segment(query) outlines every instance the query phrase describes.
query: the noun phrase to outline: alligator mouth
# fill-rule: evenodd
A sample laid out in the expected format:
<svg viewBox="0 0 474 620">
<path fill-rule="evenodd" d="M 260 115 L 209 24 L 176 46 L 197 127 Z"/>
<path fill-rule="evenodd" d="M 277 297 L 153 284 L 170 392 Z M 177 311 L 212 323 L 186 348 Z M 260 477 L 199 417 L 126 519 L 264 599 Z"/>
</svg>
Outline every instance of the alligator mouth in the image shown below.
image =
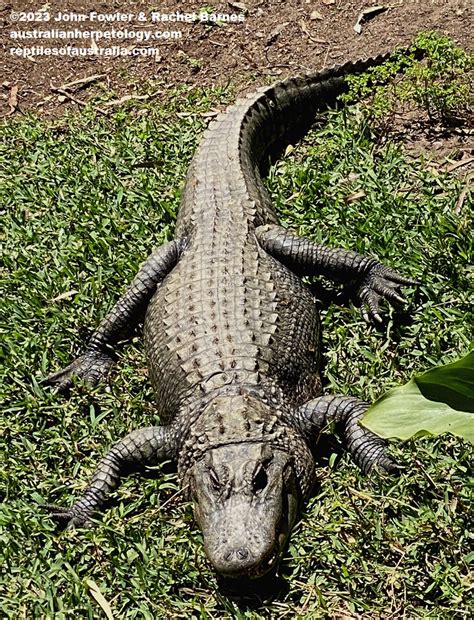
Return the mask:
<svg viewBox="0 0 474 620">
<path fill-rule="evenodd" d="M 265 558 L 256 566 L 250 569 L 247 573 L 247 577 L 252 580 L 262 578 L 275 567 L 286 544 L 291 526 L 289 522 L 289 515 L 288 498 L 285 494 L 284 499 L 285 499 L 281 517 L 276 531 L 275 544 L 273 548 L 266 558 Z"/>
<path fill-rule="evenodd" d="M 276 532 L 276 541 L 273 548 L 266 558 L 265 558 L 256 566 L 250 569 L 247 573 L 248 578 L 252 580 L 262 578 L 275 567 L 278 561 L 284 546 L 287 540 L 289 530 L 287 506 L 285 507 Z"/>
<path fill-rule="evenodd" d="M 247 572 L 248 578 L 252 580 L 261 578 L 274 568 L 276 564 L 279 557 L 279 549 L 274 549 L 268 557 L 253 568 Z"/>
<path fill-rule="evenodd" d="M 238 570 L 234 571 L 219 571 L 221 577 L 232 581 L 246 579 L 254 580 L 264 576 L 276 565 L 279 557 L 278 545 L 276 545 L 277 548 L 272 549 L 268 555 L 263 559 L 249 568 L 246 568 L 242 571 Z"/>
</svg>

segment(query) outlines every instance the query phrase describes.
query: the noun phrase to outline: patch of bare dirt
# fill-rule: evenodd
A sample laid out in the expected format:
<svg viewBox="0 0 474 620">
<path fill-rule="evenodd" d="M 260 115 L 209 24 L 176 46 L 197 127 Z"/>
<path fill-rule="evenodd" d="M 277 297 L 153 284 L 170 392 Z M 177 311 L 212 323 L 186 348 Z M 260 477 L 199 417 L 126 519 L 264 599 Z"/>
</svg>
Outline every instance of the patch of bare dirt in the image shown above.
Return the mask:
<svg viewBox="0 0 474 620">
<path fill-rule="evenodd" d="M 471 0 L 339 0 L 283 0 L 186 1 L 163 0 L 158 3 L 126 0 L 86 1 L 61 0 L 56 2 L 20 2 L 14 1 L 0 4 L 2 56 L 1 63 L 0 113 L 4 116 L 32 111 L 44 117 L 60 116 L 66 107 L 81 105 L 103 89 L 112 90 L 118 99 L 134 96 L 145 83 L 156 90 L 156 98 L 165 97 L 167 89 L 178 84 L 222 85 L 230 81 L 241 91 L 292 74 L 316 70 L 351 59 L 378 54 L 410 43 L 419 30 L 435 30 L 448 35 L 464 48 L 471 49 L 473 25 Z M 217 23 L 210 21 L 153 21 L 153 13 L 169 14 L 198 12 L 204 9 L 209 13 L 242 16 L 233 21 Z M 67 47 L 94 48 L 95 55 L 83 56 L 61 55 L 17 55 L 24 47 L 60 48 Z M 354 27 L 361 12 L 376 5 L 388 7 L 386 11 L 373 13 L 373 18 L 362 22 L 360 35 L 355 32 Z M 94 40 L 82 38 L 64 39 L 58 31 L 99 31 Z M 100 48 L 128 48 L 135 56 L 104 55 Z M 152 39 L 158 30 L 180 32 L 179 38 Z M 36 31 L 29 39 L 13 37 L 15 32 Z M 38 38 L 38 31 L 52 31 L 51 39 Z M 126 17 L 120 21 L 98 16 L 113 16 L 119 13 Z M 146 55 L 151 47 L 158 51 L 154 56 Z M 117 31 L 128 32 L 127 38 L 117 36 Z M 18 21 L 23 18 L 29 20 L 36 11 L 35 21 Z M 138 41 L 136 37 L 145 37 L 148 32 L 150 39 Z M 49 21 L 42 21 L 45 12 L 49 12 Z"/>
</svg>

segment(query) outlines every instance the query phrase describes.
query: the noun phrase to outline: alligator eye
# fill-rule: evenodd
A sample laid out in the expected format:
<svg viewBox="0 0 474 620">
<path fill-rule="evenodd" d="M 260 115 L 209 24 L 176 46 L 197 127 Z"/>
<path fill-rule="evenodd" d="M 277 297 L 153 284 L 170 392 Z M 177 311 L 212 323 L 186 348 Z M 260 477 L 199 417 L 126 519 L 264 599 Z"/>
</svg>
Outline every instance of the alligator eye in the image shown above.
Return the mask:
<svg viewBox="0 0 474 620">
<path fill-rule="evenodd" d="M 216 491 L 220 490 L 221 485 L 218 477 L 217 474 L 214 469 L 209 469 L 209 476 L 213 489 Z"/>
<path fill-rule="evenodd" d="M 261 464 L 255 473 L 252 481 L 254 493 L 258 493 L 262 491 L 267 486 L 268 482 L 268 477 L 265 469 Z"/>
</svg>

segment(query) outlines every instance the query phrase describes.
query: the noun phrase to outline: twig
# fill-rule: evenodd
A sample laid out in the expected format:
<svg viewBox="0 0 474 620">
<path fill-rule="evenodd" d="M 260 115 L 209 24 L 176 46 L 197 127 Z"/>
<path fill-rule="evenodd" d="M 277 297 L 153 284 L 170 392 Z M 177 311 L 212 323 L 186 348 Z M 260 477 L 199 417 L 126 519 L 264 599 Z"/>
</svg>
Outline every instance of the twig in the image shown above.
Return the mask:
<svg viewBox="0 0 474 620">
<path fill-rule="evenodd" d="M 56 93 L 60 94 L 77 104 L 81 106 L 86 106 L 89 104 L 82 100 L 75 97 L 70 93 L 66 90 L 56 87 L 51 87 L 51 90 Z M 93 106 L 94 109 L 101 114 L 106 115 L 107 113 L 106 111 L 96 106 Z"/>
<path fill-rule="evenodd" d="M 469 157 L 471 158 L 466 158 L 459 161 L 446 166 L 445 171 L 449 173 L 457 169 L 458 168 L 468 164 L 472 162 L 474 162 L 474 157 Z"/>
<path fill-rule="evenodd" d="M 58 87 L 64 90 L 68 90 L 76 86 L 81 86 L 81 88 L 106 76 L 108 74 L 98 74 L 87 77 L 64 84 Z"/>
<path fill-rule="evenodd" d="M 326 64 L 329 56 L 330 50 L 331 49 L 329 45 L 326 50 L 326 52 L 322 65 L 323 68 L 326 67 Z"/>
<path fill-rule="evenodd" d="M 303 33 L 307 35 L 310 40 L 316 43 L 321 44 L 327 45 L 329 42 L 326 40 L 314 37 L 309 30 L 303 19 L 299 24 L 301 29 Z"/>
<path fill-rule="evenodd" d="M 216 46 L 225 47 L 227 47 L 228 46 L 224 43 L 211 39 L 209 39 L 209 42 Z"/>
<path fill-rule="evenodd" d="M 147 100 L 161 93 L 161 91 L 157 91 L 151 95 L 125 95 L 119 99 L 114 100 L 106 102 L 102 105 L 105 107 L 111 107 L 120 105 L 128 101 L 135 100 Z"/>
</svg>

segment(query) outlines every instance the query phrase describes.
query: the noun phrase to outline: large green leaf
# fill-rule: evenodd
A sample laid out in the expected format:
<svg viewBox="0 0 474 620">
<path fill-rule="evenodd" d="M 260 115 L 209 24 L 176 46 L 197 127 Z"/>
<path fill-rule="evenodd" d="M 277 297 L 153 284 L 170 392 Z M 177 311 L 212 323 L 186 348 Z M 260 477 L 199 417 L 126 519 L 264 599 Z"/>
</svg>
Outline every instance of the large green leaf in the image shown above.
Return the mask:
<svg viewBox="0 0 474 620">
<path fill-rule="evenodd" d="M 386 438 L 395 437 L 405 440 L 415 436 L 430 434 L 436 435 L 448 432 L 468 440 L 474 443 L 474 351 L 463 358 L 453 363 L 435 368 L 410 380 L 406 385 L 392 389 L 374 403 L 368 410 L 363 419 L 363 425 L 378 435 Z"/>
<path fill-rule="evenodd" d="M 421 393 L 428 399 L 443 402 L 447 404 L 454 409 L 474 413 L 474 350 L 465 357 L 447 365 L 434 368 L 421 375 L 414 378 L 418 386 Z"/>
</svg>

